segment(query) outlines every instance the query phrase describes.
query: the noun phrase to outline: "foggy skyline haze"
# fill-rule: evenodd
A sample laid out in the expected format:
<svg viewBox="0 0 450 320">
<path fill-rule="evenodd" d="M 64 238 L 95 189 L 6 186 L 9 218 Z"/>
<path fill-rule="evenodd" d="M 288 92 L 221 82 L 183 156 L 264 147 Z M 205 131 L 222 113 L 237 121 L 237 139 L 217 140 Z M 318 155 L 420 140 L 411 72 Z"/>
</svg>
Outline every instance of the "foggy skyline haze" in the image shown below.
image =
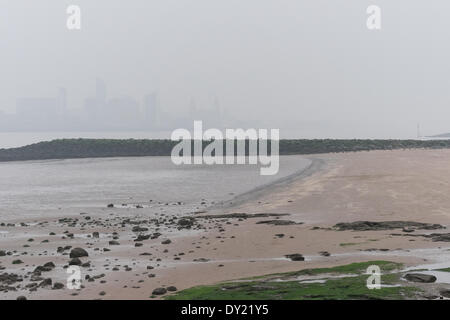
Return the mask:
<svg viewBox="0 0 450 320">
<path fill-rule="evenodd" d="M 148 93 L 157 92 L 161 110 L 169 115 L 188 114 L 190 101 L 193 97 L 200 109 L 212 109 L 215 96 L 219 99 L 223 111 L 248 127 L 280 128 L 281 137 L 285 131 L 296 138 L 415 138 L 417 122 L 425 136 L 450 131 L 450 93 L 448 79 L 450 47 L 445 42 L 450 22 L 444 15 L 450 5 L 442 0 L 434 1 L 432 5 L 420 0 L 391 2 L 384 0 L 338 2 L 330 0 L 305 1 L 283 0 L 210 1 L 202 0 L 181 1 L 171 0 L 161 1 L 129 0 L 125 6 L 120 0 L 74 1 L 12 1 L 0 0 L 0 84 L 3 90 L 0 96 L 0 109 L 5 113 L 15 113 L 18 99 L 32 97 L 54 97 L 61 86 L 67 90 L 67 109 L 72 110 L 84 108 L 86 98 L 93 95 L 96 77 L 103 79 L 108 87 L 108 98 L 130 97 L 141 104 Z M 374 32 L 366 28 L 366 8 L 372 4 L 380 6 L 382 13 L 382 29 Z M 70 31 L 66 28 L 66 8 L 73 3 L 81 7 L 82 30 Z"/>
</svg>

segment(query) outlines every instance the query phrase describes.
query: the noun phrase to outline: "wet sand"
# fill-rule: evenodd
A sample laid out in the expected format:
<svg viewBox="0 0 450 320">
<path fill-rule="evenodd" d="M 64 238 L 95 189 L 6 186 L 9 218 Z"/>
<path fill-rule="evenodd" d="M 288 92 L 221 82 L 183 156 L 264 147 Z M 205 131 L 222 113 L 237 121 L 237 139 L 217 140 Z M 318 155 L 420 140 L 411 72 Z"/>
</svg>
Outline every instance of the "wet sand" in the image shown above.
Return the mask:
<svg viewBox="0 0 450 320">
<path fill-rule="evenodd" d="M 433 233 L 449 233 L 450 220 L 450 150 L 406 150 L 402 151 L 378 151 L 310 156 L 315 167 L 297 176 L 238 197 L 219 207 L 210 208 L 207 213 L 190 214 L 193 220 L 181 221 L 180 217 L 159 215 L 156 220 L 151 220 L 148 207 L 140 209 L 130 216 L 130 211 L 119 208 L 105 208 L 100 212 L 81 215 L 71 220 L 46 219 L 38 221 L 11 221 L 15 226 L 0 226 L 1 237 L 0 248 L 6 255 L 0 257 L 0 273 L 16 274 L 24 280 L 11 283 L 0 295 L 4 299 L 14 299 L 21 295 L 34 299 L 150 299 L 155 288 L 173 286 L 180 290 L 194 286 L 260 275 L 318 267 L 325 267 L 370 260 L 387 260 L 405 263 L 409 267 L 427 264 L 450 262 L 450 243 L 421 236 Z M 437 230 L 406 230 L 399 229 L 375 231 L 339 231 L 332 227 L 337 223 L 360 221 L 409 221 L 438 224 L 448 228 Z M 52 290 L 52 286 L 40 285 L 43 279 L 51 278 L 53 283 L 58 282 L 66 284 L 70 249 L 57 253 L 57 247 L 83 247 L 90 256 L 80 258 L 82 263 L 90 262 L 90 266 L 81 267 L 84 288 L 80 290 L 58 289 Z M 234 213 L 254 214 L 259 213 L 288 215 L 239 218 L 202 218 L 201 216 Z M 36 267 L 52 261 L 56 266 L 50 271 L 33 273 Z M 156 231 L 161 234 L 157 238 L 134 242 L 138 235 L 155 235 Z M 292 261 L 284 256 L 295 253 L 302 254 L 306 261 Z M 289 225 L 264 224 L 258 222 L 288 220 Z M 93 281 L 85 280 L 87 274 L 90 278 L 104 274 Z M 133 232 L 135 226 L 149 229 Z M 92 237 L 93 232 L 100 232 L 99 238 Z M 11 264 L 19 258 L 23 263 Z M 120 245 L 109 244 L 116 240 Z M 170 243 L 162 244 L 168 238 Z M 20 226 L 21 222 L 29 225 Z"/>
</svg>

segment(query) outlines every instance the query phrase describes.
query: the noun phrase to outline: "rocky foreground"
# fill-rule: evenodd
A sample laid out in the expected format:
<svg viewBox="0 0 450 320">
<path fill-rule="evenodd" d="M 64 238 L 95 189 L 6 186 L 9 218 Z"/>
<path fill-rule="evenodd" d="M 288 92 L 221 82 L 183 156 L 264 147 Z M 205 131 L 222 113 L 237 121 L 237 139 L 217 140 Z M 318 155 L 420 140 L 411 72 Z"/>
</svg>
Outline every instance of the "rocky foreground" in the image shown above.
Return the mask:
<svg viewBox="0 0 450 320">
<path fill-rule="evenodd" d="M 239 213 L 208 215 L 197 214 L 183 217 L 162 214 L 155 218 L 146 218 L 141 215 L 125 216 L 114 212 L 114 205 L 108 205 L 112 212 L 105 217 L 94 217 L 84 212 L 78 217 L 69 217 L 52 220 L 0 224 L 1 230 L 9 232 L 0 249 L 0 295 L 4 298 L 14 299 L 71 298 L 91 299 L 102 298 L 121 298 L 125 291 L 137 290 L 131 297 L 142 299 L 155 298 L 178 292 L 178 285 L 172 276 L 176 274 L 188 277 L 183 267 L 208 264 L 219 270 L 225 268 L 228 263 L 223 259 L 225 254 L 220 251 L 218 244 L 239 241 L 238 236 L 229 234 L 227 230 L 236 229 L 249 224 L 271 230 L 265 235 L 275 243 L 287 238 L 295 241 L 295 231 L 305 230 L 303 223 L 289 220 L 289 214 L 263 213 L 253 214 Z M 404 221 L 388 221 L 380 222 L 358 221 L 349 223 L 339 223 L 330 227 L 318 226 L 307 227 L 309 232 L 341 233 L 350 231 L 369 232 L 390 232 L 390 237 L 420 237 L 431 242 L 450 242 L 450 236 L 442 225 Z M 300 252 L 288 251 L 289 245 L 286 251 L 266 260 L 291 264 L 290 268 L 300 269 L 307 267 L 297 263 L 314 260 Z M 434 283 L 437 279 L 426 275 L 408 273 L 403 279 L 412 282 Z M 65 271 L 71 266 L 80 267 L 80 288 L 70 289 L 78 281 Z M 328 249 L 316 252 L 321 259 L 331 259 L 335 253 Z M 377 248 L 367 248 L 360 251 L 373 251 L 386 252 L 391 249 Z M 352 246 L 351 243 L 341 242 L 340 248 Z M 290 228 L 288 233 L 281 232 L 278 228 Z M 245 260 L 245 264 L 250 265 L 257 261 Z M 186 283 L 181 282 L 182 289 L 186 288 Z M 439 289 L 444 292 L 447 288 L 443 286 Z M 432 230 L 441 232 L 423 233 Z M 401 233 L 391 233 L 396 229 Z M 237 262 L 230 259 L 230 263 Z"/>
<path fill-rule="evenodd" d="M 327 164 L 323 170 L 285 184 L 266 188 L 264 192 L 232 207 L 210 208 L 202 204 L 202 210 L 195 213 L 172 214 L 145 206 L 104 205 L 103 210 L 86 210 L 75 215 L 49 219 L 5 221 L 0 225 L 0 297 L 4 299 L 145 299 L 172 298 L 203 298 L 206 291 L 218 297 L 220 291 L 238 296 L 260 290 L 259 298 L 299 298 L 299 294 L 305 297 L 339 299 L 387 298 L 436 299 L 445 298 L 450 285 L 450 232 L 450 179 L 449 150 L 416 150 L 412 151 L 378 151 L 363 153 L 322 155 Z M 318 279 L 301 279 L 316 282 L 313 289 L 322 293 L 317 296 L 288 275 L 305 270 L 349 270 L 346 266 L 382 260 L 398 267 L 384 271 L 381 280 L 386 286 L 377 294 L 366 295 L 364 267 L 349 271 L 361 281 L 329 282 L 334 275 Z M 270 276 L 283 273 L 279 278 L 288 280 L 292 296 L 270 295 L 276 290 L 286 290 L 278 284 L 254 281 L 248 286 L 236 285 L 236 280 Z M 80 268 L 81 288 L 70 289 L 70 269 L 75 266 Z M 340 295 L 322 295 L 332 286 Z M 403 292 L 396 291 L 399 287 L 406 288 Z"/>
</svg>

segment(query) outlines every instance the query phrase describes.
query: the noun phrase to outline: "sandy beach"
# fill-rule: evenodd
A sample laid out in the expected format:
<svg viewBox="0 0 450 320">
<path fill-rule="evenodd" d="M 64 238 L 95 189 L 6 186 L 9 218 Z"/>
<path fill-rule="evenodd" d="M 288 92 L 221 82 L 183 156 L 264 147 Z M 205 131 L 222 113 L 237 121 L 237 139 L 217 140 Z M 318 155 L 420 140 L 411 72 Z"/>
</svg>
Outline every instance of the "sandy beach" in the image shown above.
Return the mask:
<svg viewBox="0 0 450 320">
<path fill-rule="evenodd" d="M 212 284 L 223 281 L 310 268 L 327 267 L 373 260 L 386 260 L 404 263 L 407 268 L 435 264 L 450 267 L 449 238 L 441 236 L 449 233 L 450 221 L 450 150 L 403 150 L 314 155 L 305 157 L 313 160 L 310 168 L 303 173 L 236 198 L 220 206 L 211 207 L 203 212 L 188 214 L 184 218 L 161 215 L 151 219 L 145 207 L 132 217 L 119 208 L 104 208 L 101 213 L 80 212 L 79 216 L 62 217 L 51 219 L 1 221 L 0 230 L 4 235 L 1 239 L 0 273 L 15 274 L 21 280 L 1 282 L 0 299 L 16 299 L 19 295 L 30 299 L 156 299 L 151 294 L 155 288 L 174 286 L 177 291 L 199 285 Z M 53 288 L 55 283 L 66 284 L 68 275 L 65 268 L 71 260 L 69 256 L 72 248 L 83 248 L 88 253 L 88 257 L 81 257 L 82 289 Z M 424 223 L 423 227 L 388 228 L 384 230 L 340 230 L 334 226 L 339 223 L 350 223 L 356 221 L 369 221 L 373 222 L 396 221 Z M 288 254 L 301 254 L 305 261 L 290 261 Z M 36 268 L 50 262 L 55 266 L 36 272 Z M 52 285 L 44 283 L 44 279 L 52 279 Z M 443 228 L 428 227 L 437 224 Z"/>
</svg>

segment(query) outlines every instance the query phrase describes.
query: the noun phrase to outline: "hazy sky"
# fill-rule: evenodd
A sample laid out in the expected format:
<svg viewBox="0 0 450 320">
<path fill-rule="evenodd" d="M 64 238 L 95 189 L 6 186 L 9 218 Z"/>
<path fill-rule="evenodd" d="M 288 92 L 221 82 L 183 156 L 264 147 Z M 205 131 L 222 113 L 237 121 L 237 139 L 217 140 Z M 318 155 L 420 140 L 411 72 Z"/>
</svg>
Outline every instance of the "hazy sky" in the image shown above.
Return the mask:
<svg viewBox="0 0 450 320">
<path fill-rule="evenodd" d="M 140 100 L 144 94 L 157 90 L 163 108 L 171 112 L 188 108 L 190 97 L 195 97 L 200 107 L 207 107 L 213 96 L 217 96 L 225 110 L 241 118 L 254 127 L 279 128 L 287 132 L 295 129 L 297 137 L 372 138 L 407 138 L 416 136 L 416 124 L 420 121 L 423 133 L 432 134 L 450 131 L 450 24 L 448 0 L 181 0 L 0 0 L 0 109 L 14 113 L 16 98 L 27 96 L 54 96 L 58 86 L 67 88 L 70 108 L 80 108 L 85 97 L 94 93 L 96 76 L 107 82 L 109 97 L 128 95 Z M 82 12 L 82 30 L 69 32 L 66 27 L 66 7 L 71 4 L 80 5 Z M 382 30 L 371 31 L 366 28 L 366 9 L 372 3 L 382 8 Z"/>
</svg>

